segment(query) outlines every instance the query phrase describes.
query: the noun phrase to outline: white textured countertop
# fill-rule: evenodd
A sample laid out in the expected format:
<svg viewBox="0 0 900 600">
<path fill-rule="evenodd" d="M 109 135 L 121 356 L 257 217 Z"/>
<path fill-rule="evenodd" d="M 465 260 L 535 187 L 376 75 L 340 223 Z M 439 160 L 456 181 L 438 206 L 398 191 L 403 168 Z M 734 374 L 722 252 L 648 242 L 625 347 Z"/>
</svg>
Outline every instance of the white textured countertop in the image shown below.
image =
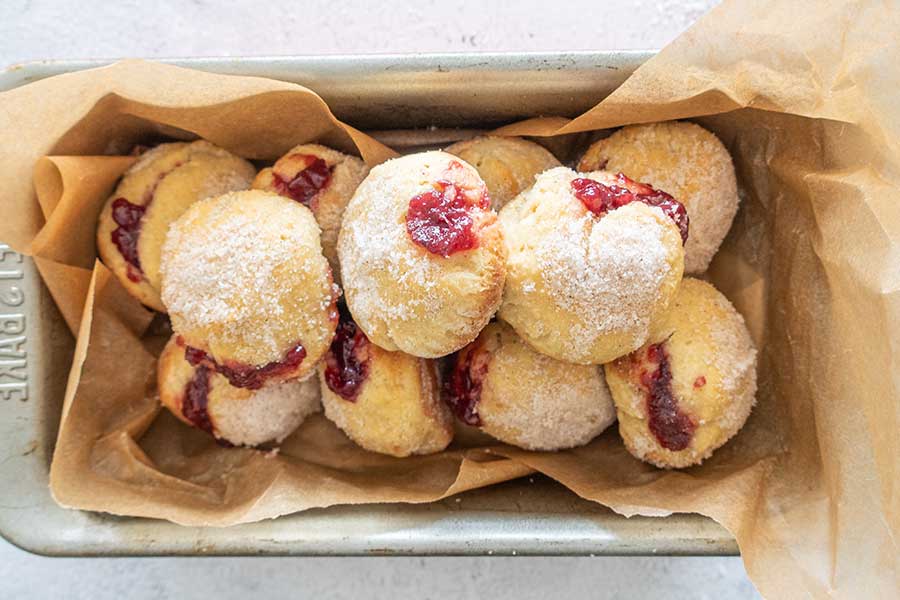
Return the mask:
<svg viewBox="0 0 900 600">
<path fill-rule="evenodd" d="M 80 1 L 4 0 L 0 2 L 0 66 L 36 59 L 311 54 L 380 52 L 644 49 L 662 47 L 714 4 L 715 0 L 609 0 L 488 2 L 473 0 L 461 2 L 383 0 L 379 2 L 307 0 L 301 3 L 245 1 L 221 2 L 201 0 L 84 0 Z M 30 555 L 0 540 L 0 598 L 132 599 L 201 597 L 220 600 L 254 597 L 287 598 L 468 598 L 514 599 L 555 597 L 664 598 L 756 598 L 739 558 L 324 558 L 320 559 L 260 558 L 49 559 Z"/>
</svg>

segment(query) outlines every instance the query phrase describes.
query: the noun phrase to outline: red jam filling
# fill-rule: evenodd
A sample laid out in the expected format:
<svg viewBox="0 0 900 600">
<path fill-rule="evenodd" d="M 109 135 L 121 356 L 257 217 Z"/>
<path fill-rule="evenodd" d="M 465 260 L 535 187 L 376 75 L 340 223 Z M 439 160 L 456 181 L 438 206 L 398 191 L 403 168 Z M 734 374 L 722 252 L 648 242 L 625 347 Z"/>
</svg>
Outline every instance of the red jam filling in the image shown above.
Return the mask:
<svg viewBox="0 0 900 600">
<path fill-rule="evenodd" d="M 705 386 L 707 382 L 705 376 L 700 375 L 696 378 L 693 384 L 694 389 L 699 389 Z"/>
<path fill-rule="evenodd" d="M 204 365 L 200 365 L 195 370 L 191 380 L 186 384 L 185 395 L 181 408 L 183 416 L 194 426 L 214 436 L 218 445 L 223 447 L 230 448 L 235 446 L 223 438 L 216 437 L 208 410 L 210 382 L 212 372 L 210 368 Z"/>
<path fill-rule="evenodd" d="M 277 173 L 273 171 L 274 184 L 277 192 L 309 207 L 313 198 L 324 188 L 329 184 L 332 176 L 332 170 L 323 159 L 310 155 L 293 155 L 289 158 L 301 157 L 307 165 L 292 178 L 288 180 Z"/>
<path fill-rule="evenodd" d="M 474 229 L 472 209 L 476 207 L 485 210 L 490 208 L 490 200 L 484 190 L 474 201 L 471 197 L 472 192 L 449 180 L 439 180 L 433 184 L 433 189 L 414 196 L 409 202 L 406 218 L 407 230 L 413 242 L 434 254 L 447 258 L 454 253 L 476 248 L 478 244 L 478 237 Z"/>
<path fill-rule="evenodd" d="M 646 393 L 646 402 L 649 420 L 649 428 L 662 447 L 672 451 L 682 451 L 690 445 L 696 425 L 692 418 L 679 409 L 678 402 L 672 391 L 672 375 L 669 357 L 664 343 L 650 345 L 646 350 L 646 361 L 656 366 L 652 371 L 642 370 L 640 374 L 640 384 Z"/>
<path fill-rule="evenodd" d="M 678 227 L 684 244 L 688 239 L 689 220 L 685 206 L 668 194 L 649 185 L 633 181 L 621 173 L 616 174 L 617 184 L 608 185 L 589 178 L 577 178 L 572 180 L 570 185 L 574 195 L 594 214 L 601 217 L 611 211 L 636 201 L 660 208 Z"/>
<path fill-rule="evenodd" d="M 204 365 L 214 370 L 228 379 L 231 385 L 241 388 L 258 389 L 269 379 L 294 371 L 302 362 L 306 356 L 305 347 L 298 343 L 288 351 L 281 360 L 272 362 L 259 366 L 230 361 L 220 365 L 207 353 L 202 350 L 189 346 L 185 347 L 185 358 L 193 366 Z"/>
<path fill-rule="evenodd" d="M 325 356 L 325 381 L 330 390 L 346 400 L 354 403 L 368 375 L 369 369 L 369 356 L 368 347 L 369 341 L 365 335 L 353 321 L 349 314 L 342 310 L 341 318 L 331 345 Z"/>
<path fill-rule="evenodd" d="M 208 399 L 211 371 L 206 365 L 200 365 L 194 370 L 194 374 L 186 386 L 181 411 L 184 417 L 196 427 L 211 434 L 213 433 L 213 428 L 208 411 Z"/>
<path fill-rule="evenodd" d="M 146 211 L 146 206 L 135 205 L 124 198 L 120 197 L 114 200 L 112 206 L 112 217 L 117 226 L 111 233 L 112 240 L 127 264 L 127 278 L 134 282 L 140 282 L 142 278 L 142 272 L 137 247 L 141 224 L 141 220 Z"/>
<path fill-rule="evenodd" d="M 178 161 L 171 168 L 161 173 L 149 188 L 145 191 L 142 205 L 135 205 L 123 197 L 116 198 L 112 205 L 112 218 L 118 227 L 111 232 L 111 239 L 127 263 L 127 276 L 130 281 L 140 282 L 143 278 L 137 246 L 140 233 L 142 219 L 154 197 L 157 188 L 163 179 L 185 163 Z M 137 152 L 140 146 L 135 146 L 133 152 Z"/>
<path fill-rule="evenodd" d="M 481 426 L 481 419 L 478 413 L 478 405 L 480 401 L 483 380 L 487 373 L 490 361 L 490 353 L 473 344 L 459 352 L 452 363 L 451 371 L 444 381 L 444 401 L 460 421 L 472 426 Z"/>
</svg>

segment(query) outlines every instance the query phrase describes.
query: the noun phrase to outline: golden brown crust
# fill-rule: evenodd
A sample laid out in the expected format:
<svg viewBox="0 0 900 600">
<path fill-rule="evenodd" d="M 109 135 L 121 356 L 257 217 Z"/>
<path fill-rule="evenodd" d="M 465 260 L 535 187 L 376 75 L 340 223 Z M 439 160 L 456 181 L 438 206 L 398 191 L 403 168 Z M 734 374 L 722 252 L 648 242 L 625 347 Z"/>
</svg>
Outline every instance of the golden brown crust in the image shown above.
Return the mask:
<svg viewBox="0 0 900 600">
<path fill-rule="evenodd" d="M 248 188 L 256 171 L 250 163 L 203 140 L 195 142 L 162 144 L 144 153 L 124 175 L 102 210 L 98 220 L 97 247 L 101 259 L 131 295 L 147 306 L 161 312 L 166 310 L 160 297 L 159 256 L 168 226 L 182 214 L 192 203 L 212 195 Z M 118 198 L 123 198 L 135 205 L 147 207 L 141 223 L 138 245 L 141 270 L 130 269 L 131 273 L 140 276 L 136 282 L 129 277 L 129 266 L 112 240 L 112 233 L 118 226 L 113 219 L 112 204 Z"/>
<path fill-rule="evenodd" d="M 425 399 L 424 406 L 424 412 L 429 418 L 441 423 L 445 423 L 449 426 L 450 421 L 448 412 L 441 399 L 441 393 L 439 373 L 437 363 L 433 360 L 422 359 L 419 361 L 419 374 L 422 398 Z"/>
<path fill-rule="evenodd" d="M 501 322 L 494 322 L 485 329 L 473 345 L 490 356 L 479 364 L 486 365 L 477 406 L 482 430 L 502 441 L 528 450 L 556 450 L 584 445 L 605 430 L 615 419 L 615 410 L 600 368 L 592 365 L 576 365 L 562 362 L 536 352 L 519 337 L 511 327 Z"/>
<path fill-rule="evenodd" d="M 317 226 L 310 210 L 296 202 L 264 191 L 248 190 L 195 203 L 171 228 L 163 252 L 163 275 L 162 296 L 169 308 L 173 329 L 191 346 L 207 352 L 220 366 L 231 362 L 256 366 L 281 361 L 298 343 L 303 346 L 305 357 L 295 369 L 281 372 L 270 381 L 302 378 L 311 373 L 331 342 L 337 319 L 334 303 L 337 293 L 327 261 L 322 255 Z"/>
<path fill-rule="evenodd" d="M 544 171 L 562 165 L 545 147 L 518 137 L 481 136 L 458 142 L 447 148 L 446 152 L 460 157 L 475 168 L 487 185 L 491 198 L 492 208 L 497 211 L 523 191 L 533 184 L 535 176 Z"/>
<path fill-rule="evenodd" d="M 464 189 L 483 194 L 484 184 L 473 168 L 457 158 L 443 152 L 426 152 L 389 161 L 374 168 L 358 189 L 346 210 L 338 244 L 338 252 L 344 275 L 344 293 L 353 318 L 372 342 L 387 350 L 399 350 L 419 357 L 434 358 L 452 353 L 473 340 L 494 314 L 501 300 L 506 258 L 502 232 L 494 212 L 476 207 L 472 215 L 479 242 L 475 248 L 442 256 L 433 253 L 413 242 L 406 228 L 406 215 L 410 200 L 419 194 L 433 190 L 436 182 L 452 178 Z"/>
<path fill-rule="evenodd" d="M 651 343 L 663 343 L 671 373 L 671 389 L 679 411 L 688 417 L 696 428 L 692 432 L 689 445 L 679 451 L 666 448 L 650 430 L 647 393 L 641 379 L 658 368 L 647 360 L 647 346 L 605 366 L 607 380 L 615 402 L 620 423 L 619 429 L 628 450 L 637 457 L 662 468 L 681 468 L 700 463 L 737 433 L 746 420 L 755 401 L 756 381 L 756 352 L 742 318 L 724 296 L 708 283 L 687 277 L 683 282 L 668 314 L 658 325 Z"/>
<path fill-rule="evenodd" d="M 565 362 L 580 364 L 602 364 L 636 349 L 647 340 L 653 323 L 666 309 L 682 276 L 684 251 L 678 229 L 660 209 L 635 201 L 597 218 L 574 196 L 570 184 L 574 178 L 585 177 L 608 182 L 613 175 L 603 172 L 580 174 L 561 166 L 539 175 L 534 186 L 506 205 L 500 214 L 508 255 L 506 284 L 498 317 L 511 325 L 522 338 L 540 352 Z"/>
<path fill-rule="evenodd" d="M 178 344 L 174 335 L 166 345 L 157 362 L 157 377 L 159 398 L 162 404 L 176 417 L 181 421 L 189 425 L 193 425 L 183 414 L 182 407 L 185 395 L 185 388 L 193 376 L 195 370 L 184 358 L 184 347 Z"/>
<path fill-rule="evenodd" d="M 597 141 L 585 153 L 577 166 L 580 171 L 603 169 L 613 172 L 621 172 L 633 179 L 644 182 L 671 194 L 685 206 L 690 220 L 690 233 L 685 248 L 685 272 L 692 274 L 704 272 L 730 228 L 739 204 L 735 171 L 728 151 L 714 134 L 694 123 L 679 121 L 671 121 L 623 127 L 608 138 Z"/>
<path fill-rule="evenodd" d="M 368 357 L 368 372 L 355 399 L 348 400 L 329 389 L 325 375 L 326 366 L 324 362 L 318 367 L 325 415 L 347 434 L 355 443 L 370 451 L 400 457 L 438 452 L 446 448 L 453 436 L 452 419 L 447 408 L 441 403 L 437 370 L 432 361 L 397 352 L 389 352 L 370 343 L 367 347 Z"/>
<path fill-rule="evenodd" d="M 312 156 L 323 159 L 331 170 L 331 181 L 310 201 L 309 205 L 321 229 L 321 240 L 324 254 L 331 266 L 336 283 L 341 284 L 339 265 L 337 257 L 337 241 L 344 212 L 354 192 L 369 171 L 367 165 L 360 159 L 318 144 L 302 144 L 293 148 L 275 163 L 272 167 L 261 170 L 252 183 L 252 188 L 281 193 L 281 189 L 276 185 L 274 173 L 278 172 L 283 178 L 289 181 L 305 168 L 305 162 L 298 164 L 295 157 Z"/>
<path fill-rule="evenodd" d="M 224 377 L 215 373 L 209 373 L 206 414 L 211 427 L 210 435 L 236 445 L 254 446 L 272 441 L 280 442 L 298 427 L 307 416 L 320 410 L 318 383 L 314 377 L 303 381 L 295 380 L 266 386 L 259 390 L 232 387 Z M 157 367 L 158 389 L 161 403 L 182 422 L 193 427 L 198 426 L 185 417 L 183 409 L 187 387 L 197 371 L 185 358 L 183 346 L 174 335 L 167 344 L 159 358 Z"/>
</svg>

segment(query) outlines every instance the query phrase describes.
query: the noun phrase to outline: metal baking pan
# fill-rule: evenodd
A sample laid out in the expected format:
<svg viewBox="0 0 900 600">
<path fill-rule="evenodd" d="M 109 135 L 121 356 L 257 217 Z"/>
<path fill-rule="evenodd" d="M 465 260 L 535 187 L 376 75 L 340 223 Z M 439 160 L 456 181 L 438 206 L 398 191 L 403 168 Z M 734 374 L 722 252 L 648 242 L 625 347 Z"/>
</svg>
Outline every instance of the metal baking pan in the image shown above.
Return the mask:
<svg viewBox="0 0 900 600">
<path fill-rule="evenodd" d="M 0 361 L 0 535 L 27 551 L 48 555 L 562 555 L 615 554 L 721 555 L 738 554 L 734 539 L 714 521 L 695 515 L 626 519 L 597 504 L 583 500 L 545 477 L 526 478 L 426 505 L 370 505 L 312 510 L 272 520 L 227 528 L 191 528 L 151 519 L 129 518 L 63 509 L 55 504 L 48 491 L 48 474 L 74 342 L 31 262 L 2 246 L 0 250 L 0 343 L 25 351 L 25 357 Z M 651 54 L 646 52 L 582 52 L 578 53 L 399 55 L 170 60 L 166 62 L 215 72 L 269 77 L 303 84 L 320 93 L 340 119 L 363 129 L 426 128 L 484 128 L 538 115 L 576 116 L 606 96 Z M 48 76 L 103 65 L 110 61 L 35 62 L 11 68 L 0 76 L 0 90 L 10 89 Z"/>
</svg>

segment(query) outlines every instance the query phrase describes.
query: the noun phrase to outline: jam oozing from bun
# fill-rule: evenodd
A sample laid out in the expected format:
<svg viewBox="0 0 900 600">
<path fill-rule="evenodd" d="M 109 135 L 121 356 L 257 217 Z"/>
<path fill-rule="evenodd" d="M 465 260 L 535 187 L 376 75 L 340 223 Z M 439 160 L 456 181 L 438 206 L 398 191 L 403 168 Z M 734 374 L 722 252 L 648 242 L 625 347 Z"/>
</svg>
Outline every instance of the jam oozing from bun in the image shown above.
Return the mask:
<svg viewBox="0 0 900 600">
<path fill-rule="evenodd" d="M 345 309 L 342 308 L 339 322 L 331 345 L 324 358 L 325 362 L 325 371 L 324 378 L 329 389 L 344 399 L 351 402 L 355 401 L 368 374 L 369 368 L 368 346 L 370 342 L 363 332 L 359 329 Z"/>
<path fill-rule="evenodd" d="M 171 168 L 159 174 L 154 183 L 145 192 L 142 199 L 143 205 L 135 204 L 123 197 L 116 198 L 112 205 L 112 217 L 117 226 L 110 234 L 112 241 L 119 251 L 128 265 L 127 272 L 128 279 L 134 282 L 139 282 L 144 278 L 137 247 L 143 217 L 154 198 L 157 188 L 164 178 L 183 165 L 182 161 L 178 161 Z"/>
<path fill-rule="evenodd" d="M 213 428 L 208 411 L 208 399 L 211 371 L 206 365 L 199 365 L 194 371 L 193 376 L 186 386 L 181 411 L 184 417 L 196 427 L 211 434 L 213 433 Z"/>
<path fill-rule="evenodd" d="M 269 379 L 294 370 L 301 364 L 306 355 L 306 351 L 301 343 L 297 343 L 288 351 L 280 361 L 273 361 L 261 366 L 249 365 L 232 361 L 222 364 L 217 363 L 210 355 L 202 350 L 189 346 L 185 347 L 185 358 L 193 366 L 204 365 L 214 370 L 228 379 L 231 385 L 241 388 L 258 389 Z"/>
<path fill-rule="evenodd" d="M 146 211 L 146 206 L 142 206 L 131 203 L 126 199 L 121 197 L 114 200 L 112 207 L 112 217 L 117 226 L 111 233 L 111 239 L 128 265 L 127 270 L 128 279 L 135 282 L 141 281 L 143 277 L 137 247 L 141 224 L 141 220 Z"/>
<path fill-rule="evenodd" d="M 640 372 L 639 383 L 645 392 L 649 420 L 648 427 L 663 447 L 672 451 L 681 451 L 689 446 L 697 426 L 691 417 L 680 410 L 672 389 L 672 373 L 668 354 L 664 342 L 648 346 L 645 351 L 645 364 L 649 363 L 655 367 L 652 371 L 644 369 Z"/>
<path fill-rule="evenodd" d="M 589 211 L 598 216 L 602 216 L 611 211 L 636 201 L 652 206 L 659 207 L 675 224 L 679 229 L 684 244 L 688 240 L 689 220 L 685 207 L 669 194 L 646 184 L 633 181 L 621 173 L 616 174 L 617 184 L 608 185 L 589 178 L 577 178 L 572 180 L 570 185 L 576 198 L 580 200 Z"/>
<path fill-rule="evenodd" d="M 332 175 L 332 169 L 327 165 L 326 161 L 313 155 L 295 154 L 287 158 L 296 160 L 301 159 L 305 162 L 306 166 L 290 179 L 286 178 L 276 171 L 273 172 L 274 185 L 279 194 L 293 199 L 309 207 L 313 198 L 330 183 Z"/>
<path fill-rule="evenodd" d="M 453 162 L 448 171 L 448 178 L 433 183 L 433 189 L 417 195 L 410 200 L 406 216 L 407 230 L 414 243 L 437 255 L 448 257 L 455 253 L 476 248 L 479 243 L 472 216 L 472 209 L 476 207 L 485 210 L 490 209 L 490 202 L 485 189 L 476 193 L 449 179 L 453 172 L 464 169 L 460 163 Z"/>
<path fill-rule="evenodd" d="M 474 343 L 460 351 L 455 357 L 449 374 L 444 383 L 444 401 L 461 421 L 472 426 L 481 426 L 481 419 L 478 413 L 478 405 L 481 397 L 482 383 L 488 370 L 491 354 Z"/>
</svg>

